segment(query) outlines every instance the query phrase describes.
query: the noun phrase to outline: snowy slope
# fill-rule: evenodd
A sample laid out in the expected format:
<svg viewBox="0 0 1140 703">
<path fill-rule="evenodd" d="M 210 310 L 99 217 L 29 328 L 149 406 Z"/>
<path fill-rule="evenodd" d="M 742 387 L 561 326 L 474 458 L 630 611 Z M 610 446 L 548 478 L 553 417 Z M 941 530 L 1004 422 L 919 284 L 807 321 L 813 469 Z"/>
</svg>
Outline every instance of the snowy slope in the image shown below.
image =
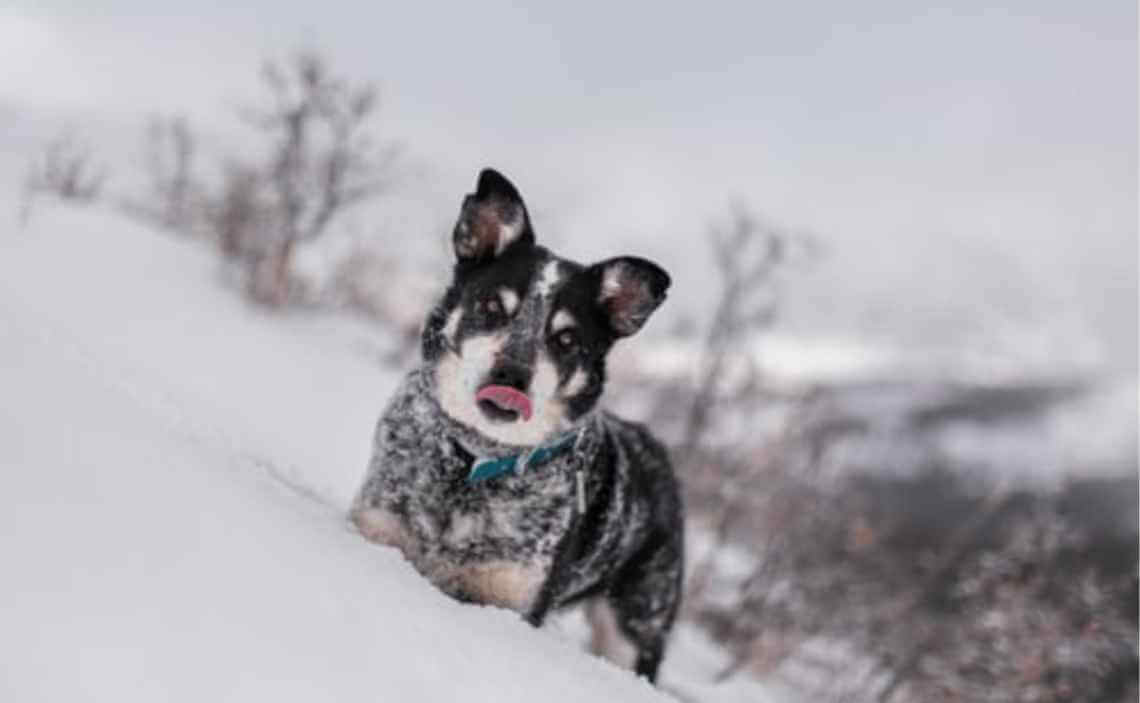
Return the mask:
<svg viewBox="0 0 1140 703">
<path fill-rule="evenodd" d="M 570 700 L 659 700 L 652 688 L 497 609 L 462 607 L 433 591 L 393 551 L 368 545 L 344 527 L 341 510 L 364 466 L 372 422 L 389 382 L 344 342 L 344 329 L 322 330 L 320 321 L 265 321 L 209 281 L 213 267 L 205 253 L 90 212 L 49 213 L 27 231 L 6 231 L 0 245 L 0 390 L 0 548 L 5 564 L 0 596 L 1 699 L 6 700 L 491 700 L 546 701 L 554 691 Z M 317 502 L 288 488 L 280 477 L 315 490 Z"/>
<path fill-rule="evenodd" d="M 349 320 L 260 314 L 219 285 L 217 263 L 205 248 L 150 231 L 104 212 L 53 207 L 39 211 L 30 228 L 0 227 L 0 647 L 0 701 L 117 700 L 637 701 L 666 700 L 661 693 L 625 672 L 581 652 L 563 626 L 533 630 L 508 611 L 456 604 L 427 585 L 394 551 L 366 543 L 345 525 L 344 510 L 366 464 L 372 425 L 395 378 L 375 364 L 376 332 Z M 682 631 L 664 673 L 670 688 L 709 699 L 708 675 L 719 666 L 718 653 L 692 631 Z M 745 682 L 715 691 L 717 700 L 757 700 L 761 687 Z"/>
</svg>

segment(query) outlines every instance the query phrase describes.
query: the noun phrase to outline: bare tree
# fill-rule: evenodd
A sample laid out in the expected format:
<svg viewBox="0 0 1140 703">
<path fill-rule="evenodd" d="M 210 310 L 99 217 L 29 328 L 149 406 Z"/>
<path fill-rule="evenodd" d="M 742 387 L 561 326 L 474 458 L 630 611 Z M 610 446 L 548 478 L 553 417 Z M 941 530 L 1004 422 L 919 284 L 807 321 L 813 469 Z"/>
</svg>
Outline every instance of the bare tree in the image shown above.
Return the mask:
<svg viewBox="0 0 1140 703">
<path fill-rule="evenodd" d="M 154 116 L 149 120 L 146 133 L 145 154 L 149 191 L 144 202 L 136 204 L 132 209 L 138 210 L 151 217 L 166 229 L 186 233 L 193 229 L 195 216 L 200 211 L 199 202 L 202 190 L 195 177 L 197 153 L 197 140 L 185 116 Z"/>
<path fill-rule="evenodd" d="M 30 218 L 34 200 L 41 195 L 48 195 L 74 202 L 86 203 L 98 199 L 106 179 L 106 169 L 96 165 L 90 147 L 72 132 L 66 132 L 48 143 L 41 154 L 30 165 L 25 179 L 20 216 L 21 223 L 26 225 Z"/>
<path fill-rule="evenodd" d="M 770 223 L 738 206 L 734 209 L 727 225 L 712 228 L 710 239 L 720 290 L 701 348 L 701 364 L 693 385 L 694 390 L 682 428 L 678 462 L 689 475 L 701 470 L 700 464 L 712 462 L 718 475 L 718 506 L 710 512 L 716 515 L 710 549 L 695 565 L 689 584 L 689 601 L 698 600 L 708 578 L 713 561 L 723 545 L 743 503 L 738 498 L 741 488 L 753 482 L 758 474 L 774 468 L 770 460 L 779 454 L 771 449 L 780 439 L 768 438 L 774 444 L 764 449 L 763 440 L 750 431 L 745 437 L 722 437 L 716 442 L 713 435 L 722 429 L 724 413 L 734 414 L 737 426 L 746 425 L 771 394 L 765 389 L 753 354 L 746 351 L 755 335 L 772 324 L 778 312 L 781 271 L 792 259 L 814 250 L 809 237 Z"/>
<path fill-rule="evenodd" d="M 267 238 L 253 267 L 251 290 L 256 300 L 279 306 L 288 300 L 290 268 L 297 244 L 320 237 L 336 217 L 367 199 L 383 192 L 388 187 L 395 148 L 377 144 L 368 129 L 377 106 L 377 93 L 372 85 L 353 85 L 332 73 L 323 58 L 312 52 L 299 52 L 287 63 L 268 62 L 262 69 L 262 78 L 268 93 L 268 107 L 246 110 L 246 121 L 269 139 L 269 157 L 262 167 L 247 167 L 246 172 L 259 174 L 261 196 L 267 203 L 273 221 L 253 235 Z M 247 195 L 252 191 L 247 184 L 243 186 Z"/>
<path fill-rule="evenodd" d="M 260 174 L 253 168 L 231 160 L 223 169 L 221 191 L 212 199 L 206 215 L 221 251 L 226 258 L 252 266 L 261 255 L 261 249 L 274 219 L 271 205 L 264 194 L 264 182 Z"/>
</svg>

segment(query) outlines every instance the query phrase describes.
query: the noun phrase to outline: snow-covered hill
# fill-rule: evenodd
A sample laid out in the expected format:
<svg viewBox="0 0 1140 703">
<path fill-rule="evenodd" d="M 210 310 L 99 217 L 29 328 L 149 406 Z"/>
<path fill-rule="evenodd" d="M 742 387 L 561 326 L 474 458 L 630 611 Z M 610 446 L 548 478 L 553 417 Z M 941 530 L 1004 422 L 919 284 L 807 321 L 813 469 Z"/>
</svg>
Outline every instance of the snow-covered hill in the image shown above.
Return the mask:
<svg viewBox="0 0 1140 703">
<path fill-rule="evenodd" d="M 373 423 L 395 378 L 374 361 L 382 341 L 374 330 L 351 320 L 297 315 L 272 318 L 249 307 L 220 284 L 217 260 L 199 244 L 176 241 L 105 212 L 57 207 L 39 210 L 30 227 L 0 226 L 0 682 L 0 701 L 286 701 L 665 701 L 660 691 L 607 663 L 582 653 L 566 624 L 533 630 L 508 611 L 457 604 L 427 585 L 395 551 L 366 543 L 345 524 L 344 510 L 365 466 Z M 692 631 L 680 631 L 664 672 L 666 688 L 705 700 L 777 700 L 771 692 L 743 681 L 730 690 L 707 685 L 719 654 Z"/>
</svg>

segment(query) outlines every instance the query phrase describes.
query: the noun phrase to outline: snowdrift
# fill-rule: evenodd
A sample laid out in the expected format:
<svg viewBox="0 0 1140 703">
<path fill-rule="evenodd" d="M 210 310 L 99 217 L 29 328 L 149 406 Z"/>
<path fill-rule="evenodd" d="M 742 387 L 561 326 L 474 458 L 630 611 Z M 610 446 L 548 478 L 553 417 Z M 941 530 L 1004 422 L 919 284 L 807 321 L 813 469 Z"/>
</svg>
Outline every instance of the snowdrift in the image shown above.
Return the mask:
<svg viewBox="0 0 1140 703">
<path fill-rule="evenodd" d="M 342 515 L 367 460 L 373 422 L 395 378 L 374 362 L 377 333 L 349 320 L 301 316 L 267 317 L 219 285 L 217 260 L 199 244 L 177 241 L 104 212 L 60 209 L 39 211 L 30 228 L 0 230 L 0 554 L 4 557 L 0 590 L 0 700 L 376 701 L 659 701 L 668 697 L 626 672 L 585 654 L 557 629 L 534 630 L 509 611 L 456 604 L 425 583 L 395 551 L 367 543 L 349 529 Z"/>
</svg>

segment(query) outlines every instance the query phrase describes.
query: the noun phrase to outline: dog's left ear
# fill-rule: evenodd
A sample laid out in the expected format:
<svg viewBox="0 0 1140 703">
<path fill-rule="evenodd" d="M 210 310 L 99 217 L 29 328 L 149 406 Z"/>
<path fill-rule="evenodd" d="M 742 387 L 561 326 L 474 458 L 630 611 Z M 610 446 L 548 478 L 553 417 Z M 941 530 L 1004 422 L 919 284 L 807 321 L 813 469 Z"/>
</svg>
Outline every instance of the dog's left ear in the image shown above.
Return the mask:
<svg viewBox="0 0 1140 703">
<path fill-rule="evenodd" d="M 597 301 L 615 335 L 621 337 L 632 335 L 640 329 L 652 313 L 665 299 L 667 290 L 671 283 L 670 277 L 662 268 L 650 261 L 636 257 L 619 257 L 595 264 L 588 269 L 588 274 L 597 278 Z"/>
<path fill-rule="evenodd" d="M 466 196 L 453 232 L 453 245 L 459 264 L 474 263 L 491 259 L 499 256 L 512 247 L 534 245 L 534 236 L 523 200 L 514 185 L 495 169 L 484 169 L 479 175 L 475 193 Z"/>
</svg>

